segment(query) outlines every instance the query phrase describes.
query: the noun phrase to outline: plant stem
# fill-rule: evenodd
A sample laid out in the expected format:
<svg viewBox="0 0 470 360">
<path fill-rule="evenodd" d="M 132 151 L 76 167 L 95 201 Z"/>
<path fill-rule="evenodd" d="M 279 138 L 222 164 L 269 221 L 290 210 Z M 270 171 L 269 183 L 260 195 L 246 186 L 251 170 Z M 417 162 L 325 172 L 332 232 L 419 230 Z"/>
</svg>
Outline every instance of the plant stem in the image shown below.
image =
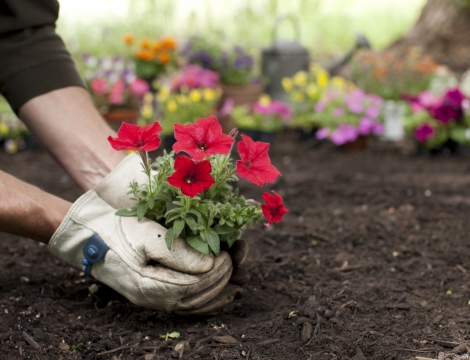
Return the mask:
<svg viewBox="0 0 470 360">
<path fill-rule="evenodd" d="M 146 151 L 144 150 L 140 150 L 139 153 L 140 157 L 141 156 L 145 169 L 145 171 L 148 177 L 149 193 L 151 196 L 152 194 L 152 187 L 151 174 L 151 170 L 149 164 L 149 159 Z"/>
</svg>

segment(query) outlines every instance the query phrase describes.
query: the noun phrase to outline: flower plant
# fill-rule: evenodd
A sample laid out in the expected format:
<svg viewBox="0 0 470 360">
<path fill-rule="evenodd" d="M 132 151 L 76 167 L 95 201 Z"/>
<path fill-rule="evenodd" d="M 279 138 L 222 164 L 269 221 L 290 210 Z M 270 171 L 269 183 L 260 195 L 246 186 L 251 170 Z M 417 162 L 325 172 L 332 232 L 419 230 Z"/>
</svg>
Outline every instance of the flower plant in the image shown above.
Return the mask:
<svg viewBox="0 0 470 360">
<path fill-rule="evenodd" d="M 172 249 L 174 238 L 180 237 L 186 240 L 190 246 L 205 254 L 212 252 L 217 255 L 223 246 L 230 247 L 240 235 L 240 231 L 243 226 L 260 222 L 263 215 L 267 218 L 266 226 L 279 222 L 288 211 L 285 207 L 281 196 L 273 191 L 263 193 L 264 204 L 256 204 L 239 195 L 239 190 L 230 185 L 240 177 L 260 186 L 274 182 L 281 173 L 272 165 L 268 154 L 269 144 L 253 141 L 250 137 L 243 135 L 237 147 L 240 158 L 235 165 L 230 155 L 235 141 L 236 129 L 228 135 L 222 133 L 222 127 L 214 116 L 197 120 L 194 124 L 185 125 L 177 124 L 174 127 L 176 142 L 171 153 L 165 153 L 152 162 L 147 152 L 156 150 L 161 145 L 158 133 L 162 130 L 158 122 L 142 127 L 131 124 L 123 123 L 116 138 L 109 137 L 108 141 L 115 150 L 126 150 L 137 151 L 142 159 L 143 170 L 149 180 L 143 184 L 132 182 L 130 186 L 131 199 L 135 202 L 133 208 L 120 210 L 115 214 L 123 216 L 137 216 L 139 221 L 146 217 L 159 223 L 168 229 L 165 238 L 168 249 Z"/>
<path fill-rule="evenodd" d="M 123 39 L 124 43 L 130 47 L 131 51 L 131 57 L 134 62 L 137 76 L 150 82 L 161 75 L 166 74 L 177 67 L 177 44 L 175 39 L 171 37 L 163 37 L 157 40 L 152 40 L 148 38 L 143 38 L 138 41 L 135 40 L 132 34 L 126 34 Z"/>
<path fill-rule="evenodd" d="M 405 95 L 404 98 L 410 103 L 410 110 L 405 118 L 405 129 L 407 133 L 411 135 L 424 147 L 428 149 L 435 149 L 442 145 L 449 140 L 464 144 L 470 144 L 469 130 L 470 126 L 470 116 L 469 111 L 470 105 L 470 101 L 460 89 L 457 87 L 448 90 L 442 94 L 436 95 L 428 91 L 424 91 L 416 96 Z"/>
<path fill-rule="evenodd" d="M 254 70 L 255 61 L 253 56 L 248 53 L 243 47 L 236 46 L 229 51 L 217 45 L 202 39 L 192 39 L 186 46 L 183 53 L 187 57 L 188 63 L 198 65 L 202 67 L 219 73 L 221 83 L 225 85 L 240 86 L 246 85 L 254 83 L 259 83 L 259 77 L 256 76 Z"/>
<path fill-rule="evenodd" d="M 188 65 L 183 68 L 181 73 L 173 77 L 171 81 L 171 90 L 174 92 L 178 92 L 179 90 L 204 88 L 213 89 L 217 88 L 219 84 L 219 76 L 216 72 L 206 69 L 205 69 L 198 65 Z"/>
<path fill-rule="evenodd" d="M 193 123 L 195 119 L 207 116 L 214 112 L 214 109 L 221 95 L 220 89 L 206 88 L 202 88 L 190 89 L 186 87 L 181 87 L 175 92 L 165 87 L 161 87 L 156 98 L 158 106 L 158 110 L 156 116 L 161 119 L 161 125 L 163 129 L 162 134 L 170 137 L 173 133 L 173 128 L 175 124 L 189 124 Z"/>
<path fill-rule="evenodd" d="M 237 127 L 241 129 L 258 131 L 271 133 L 280 131 L 282 128 L 288 125 L 292 115 L 292 111 L 290 107 L 281 101 L 278 100 L 272 101 L 268 95 L 263 95 L 258 101 L 251 106 L 238 106 L 234 107 L 230 110 L 230 114 L 235 121 Z M 225 109 L 226 112 L 229 109 Z"/>
<path fill-rule="evenodd" d="M 116 108 L 137 108 L 143 95 L 150 90 L 148 83 L 135 75 L 133 63 L 119 56 L 96 58 L 88 54 L 82 54 L 83 64 L 83 74 L 89 88 L 95 104 L 100 111 L 104 113 Z"/>
<path fill-rule="evenodd" d="M 298 72 L 292 77 L 286 77 L 282 79 L 282 85 L 286 93 L 293 110 L 293 114 L 291 124 L 292 126 L 303 130 L 308 133 L 313 129 L 318 128 L 318 125 L 314 123 L 313 113 L 314 114 L 313 108 L 320 99 L 325 91 L 332 86 L 340 89 L 351 88 L 354 86 L 341 77 L 333 77 L 331 80 L 329 74 L 324 68 L 316 64 L 312 64 L 308 72 L 302 71 Z"/>
<path fill-rule="evenodd" d="M 328 139 L 338 146 L 343 145 L 349 142 L 353 142 L 361 136 L 365 137 L 370 136 L 378 136 L 382 134 L 384 128 L 380 117 L 383 100 L 380 96 L 367 94 L 362 90 L 357 88 L 352 91 L 342 91 L 337 88 L 332 87 L 326 91 L 314 107 L 314 122 L 321 126 L 316 135 L 317 139 Z"/>
<path fill-rule="evenodd" d="M 427 89 L 435 74 L 440 66 L 429 56 L 422 56 L 418 48 L 412 48 L 403 59 L 387 52 L 361 51 L 356 57 L 352 63 L 353 74 L 355 83 L 367 92 L 377 94 L 386 100 L 400 100 L 402 94 L 406 93 L 415 95 Z"/>
</svg>

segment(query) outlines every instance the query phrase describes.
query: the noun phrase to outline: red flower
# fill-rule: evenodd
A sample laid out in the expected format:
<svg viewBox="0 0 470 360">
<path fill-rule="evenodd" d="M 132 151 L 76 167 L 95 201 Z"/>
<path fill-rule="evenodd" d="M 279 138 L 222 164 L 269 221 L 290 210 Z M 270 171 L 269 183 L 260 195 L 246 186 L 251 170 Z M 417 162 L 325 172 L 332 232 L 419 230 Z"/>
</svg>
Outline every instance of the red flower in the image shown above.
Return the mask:
<svg viewBox="0 0 470 360">
<path fill-rule="evenodd" d="M 249 181 L 260 186 L 262 186 L 267 183 L 273 183 L 280 174 L 280 172 L 272 165 L 268 154 L 269 144 L 261 142 L 255 142 L 248 136 L 242 134 L 242 141 L 238 143 L 238 150 L 241 160 L 237 161 L 236 168 L 238 176 L 245 178 Z"/>
<path fill-rule="evenodd" d="M 115 150 L 128 150 L 139 151 L 143 149 L 147 152 L 157 150 L 161 141 L 158 134 L 162 129 L 158 122 L 151 125 L 147 125 L 141 128 L 140 126 L 123 122 L 117 133 L 118 137 L 116 138 L 108 137 L 108 141 Z"/>
<path fill-rule="evenodd" d="M 286 209 L 283 203 L 282 197 L 274 191 L 272 191 L 273 194 L 266 192 L 261 195 L 266 204 L 261 205 L 261 208 L 264 215 L 268 220 L 268 224 L 265 224 L 268 226 L 274 223 L 277 223 L 281 221 L 283 216 L 290 210 Z"/>
<path fill-rule="evenodd" d="M 174 135 L 177 141 L 173 146 L 173 150 L 178 153 L 182 151 L 186 152 L 192 158 L 197 161 L 198 161 L 215 154 L 226 154 L 229 152 L 234 140 L 232 137 L 222 133 L 222 128 L 215 116 L 211 116 L 208 118 L 203 118 L 198 120 L 193 124 L 185 125 L 177 124 L 173 125 L 175 130 Z"/>
<path fill-rule="evenodd" d="M 176 172 L 168 178 L 168 181 L 171 185 L 181 189 L 184 195 L 192 197 L 203 192 L 205 190 L 210 188 L 215 182 L 210 174 L 212 170 L 210 162 L 206 160 L 199 162 L 195 162 L 185 156 L 178 156 L 175 161 L 174 167 Z"/>
</svg>

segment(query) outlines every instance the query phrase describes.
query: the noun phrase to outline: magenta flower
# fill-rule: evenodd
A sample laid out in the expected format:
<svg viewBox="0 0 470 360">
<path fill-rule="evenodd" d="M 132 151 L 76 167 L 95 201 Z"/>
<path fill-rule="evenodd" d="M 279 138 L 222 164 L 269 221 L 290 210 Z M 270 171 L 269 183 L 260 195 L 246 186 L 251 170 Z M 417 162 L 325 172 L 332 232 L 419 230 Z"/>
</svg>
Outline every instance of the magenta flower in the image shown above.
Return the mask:
<svg viewBox="0 0 470 360">
<path fill-rule="evenodd" d="M 463 112 L 462 108 L 456 108 L 450 105 L 446 104 L 441 104 L 428 109 L 433 117 L 444 125 L 448 125 L 451 120 L 461 120 L 463 117 Z"/>
<path fill-rule="evenodd" d="M 419 142 L 424 143 L 433 137 L 435 133 L 435 130 L 433 126 L 428 123 L 422 123 L 421 125 L 416 128 L 414 133 L 415 137 Z"/>
<path fill-rule="evenodd" d="M 448 90 L 444 96 L 444 98 L 449 105 L 455 107 L 460 107 L 462 106 L 462 102 L 465 98 L 464 94 L 461 92 L 459 88 L 456 88 Z"/>
<path fill-rule="evenodd" d="M 134 94 L 139 97 L 143 97 L 150 89 L 150 87 L 147 82 L 139 78 L 136 78 L 135 80 L 130 83 L 130 91 Z"/>
<path fill-rule="evenodd" d="M 372 134 L 376 136 L 379 136 L 383 134 L 384 130 L 384 125 L 380 122 L 375 121 L 373 126 L 372 129 Z"/>
<path fill-rule="evenodd" d="M 369 135 L 372 131 L 375 125 L 375 121 L 372 120 L 372 119 L 365 117 L 364 117 L 359 120 L 358 131 L 360 135 L 365 136 Z"/>
<path fill-rule="evenodd" d="M 219 77 L 218 73 L 203 68 L 197 65 L 187 65 L 183 70 L 181 74 L 173 79 L 172 84 L 172 91 L 177 91 L 183 87 L 190 89 L 201 88 L 216 88 L 219 82 Z"/>
<path fill-rule="evenodd" d="M 366 109 L 365 114 L 368 118 L 374 119 L 378 117 L 380 113 L 380 108 L 376 106 L 370 106 L 370 107 Z"/>
<path fill-rule="evenodd" d="M 272 112 L 276 114 L 282 118 L 283 120 L 287 120 L 291 118 L 292 116 L 292 109 L 281 101 L 276 100 L 271 103 L 271 108 Z"/>
<path fill-rule="evenodd" d="M 108 85 L 106 80 L 105 79 L 97 78 L 95 79 L 93 79 L 90 84 L 90 88 L 92 91 L 94 93 L 98 95 L 106 95 L 106 94 L 108 90 Z"/>
<path fill-rule="evenodd" d="M 344 116 L 345 111 L 344 110 L 342 107 L 335 107 L 337 108 L 333 109 L 332 113 L 333 117 L 337 118 L 340 117 Z"/>
<path fill-rule="evenodd" d="M 358 131 L 357 130 L 353 125 L 347 124 L 340 124 L 336 130 L 331 134 L 330 139 L 335 145 L 339 146 L 345 144 L 345 143 L 355 141 L 359 135 Z"/>
<path fill-rule="evenodd" d="M 327 138 L 330 134 L 330 129 L 328 128 L 322 128 L 318 129 L 315 135 L 315 137 L 319 140 L 323 140 Z"/>
</svg>

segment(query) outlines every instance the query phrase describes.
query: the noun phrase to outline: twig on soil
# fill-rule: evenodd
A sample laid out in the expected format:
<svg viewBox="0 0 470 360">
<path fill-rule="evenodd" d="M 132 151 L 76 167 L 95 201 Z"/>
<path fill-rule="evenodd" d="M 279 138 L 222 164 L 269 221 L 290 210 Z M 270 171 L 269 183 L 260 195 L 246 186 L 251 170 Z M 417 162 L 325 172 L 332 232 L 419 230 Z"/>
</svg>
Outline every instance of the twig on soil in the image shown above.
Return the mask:
<svg viewBox="0 0 470 360">
<path fill-rule="evenodd" d="M 24 331 L 23 330 L 22 335 L 26 342 L 28 342 L 34 349 L 38 350 L 42 350 L 42 347 Z"/>
<path fill-rule="evenodd" d="M 268 339 L 270 340 L 263 341 L 257 344 L 257 345 L 261 346 L 270 345 L 275 343 L 280 342 L 280 339 Z"/>
<path fill-rule="evenodd" d="M 402 351 L 415 352 L 427 352 L 434 351 L 437 349 L 401 349 Z"/>
<path fill-rule="evenodd" d="M 140 344 L 133 344 L 131 345 L 127 345 L 116 348 L 115 349 L 103 352 L 97 354 L 96 356 L 100 356 L 109 354 L 122 350 L 129 348 L 138 346 Z"/>
<path fill-rule="evenodd" d="M 440 345 L 452 348 L 459 345 L 461 344 L 457 342 L 446 341 L 438 340 L 439 339 L 428 338 L 428 340 L 431 340 Z"/>
<path fill-rule="evenodd" d="M 431 358 L 427 358 L 418 356 L 414 359 L 419 360 L 437 360 L 439 359 Z"/>
<path fill-rule="evenodd" d="M 274 240 L 270 238 L 264 237 L 263 236 L 263 240 L 268 243 L 275 246 L 276 244 L 277 246 L 277 242 Z"/>
</svg>

